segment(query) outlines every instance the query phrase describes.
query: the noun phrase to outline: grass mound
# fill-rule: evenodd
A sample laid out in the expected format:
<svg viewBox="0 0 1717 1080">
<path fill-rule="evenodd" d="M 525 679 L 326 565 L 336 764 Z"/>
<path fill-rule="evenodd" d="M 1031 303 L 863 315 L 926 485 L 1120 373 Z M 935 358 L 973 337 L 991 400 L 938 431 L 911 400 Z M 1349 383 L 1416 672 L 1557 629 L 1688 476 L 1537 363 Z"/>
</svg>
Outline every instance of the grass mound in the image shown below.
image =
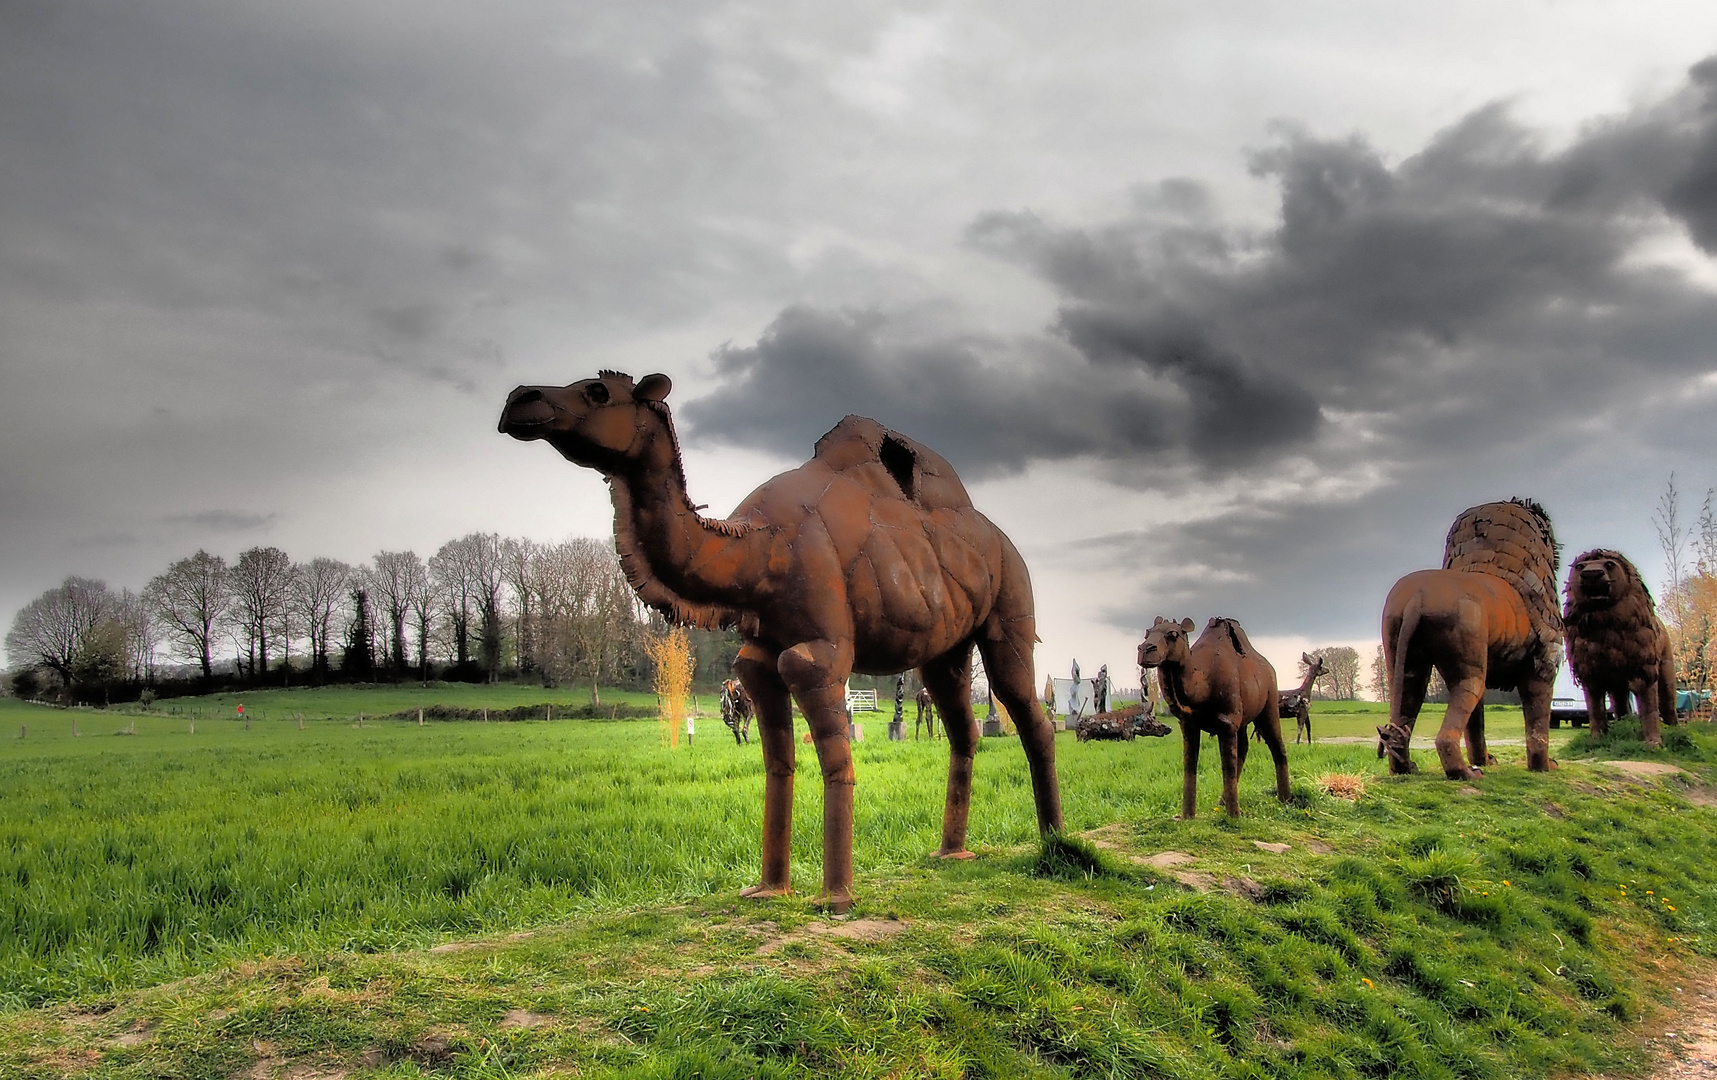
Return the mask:
<svg viewBox="0 0 1717 1080">
<path fill-rule="evenodd" d="M 436 704 L 422 707 L 421 713 L 423 720 L 458 721 L 521 722 L 550 719 L 611 720 L 630 720 L 655 718 L 658 712 L 653 706 L 618 703 L 610 705 L 541 703 L 533 705 L 523 705 L 502 709 L 485 709 Z M 414 708 L 393 713 L 387 719 L 416 720 L 420 711 Z"/>
<path fill-rule="evenodd" d="M 1692 733 L 1697 728 L 1691 724 L 1661 725 L 1662 748 L 1652 748 L 1643 742 L 1639 716 L 1631 713 L 1612 721 L 1604 738 L 1594 737 L 1589 729 L 1584 729 L 1567 742 L 1561 753 L 1570 758 L 1610 757 L 1632 760 L 1677 760 L 1695 762 L 1717 761 L 1717 755 L 1705 740 L 1696 739 Z M 1709 729 L 1711 724 L 1701 724 L 1696 727 Z"/>
</svg>

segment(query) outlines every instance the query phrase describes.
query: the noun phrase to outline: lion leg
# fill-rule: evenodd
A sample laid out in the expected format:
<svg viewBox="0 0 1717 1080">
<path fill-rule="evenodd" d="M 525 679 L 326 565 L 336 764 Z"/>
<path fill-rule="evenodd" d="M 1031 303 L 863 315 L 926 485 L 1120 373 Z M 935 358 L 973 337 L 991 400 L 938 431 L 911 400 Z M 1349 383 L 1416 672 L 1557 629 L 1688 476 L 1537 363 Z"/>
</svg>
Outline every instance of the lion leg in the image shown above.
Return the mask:
<svg viewBox="0 0 1717 1080">
<path fill-rule="evenodd" d="M 1657 678 L 1653 675 L 1635 682 L 1631 688 L 1639 703 L 1639 713 L 1642 738 L 1646 745 L 1655 748 L 1661 748 L 1662 738 L 1660 719 L 1659 687 Z"/>
<path fill-rule="evenodd" d="M 1474 707 L 1465 725 L 1465 743 L 1469 762 L 1481 768 L 1491 762 L 1485 737 L 1485 709 L 1482 697 Z"/>
<path fill-rule="evenodd" d="M 790 894 L 789 862 L 794 778 L 796 761 L 789 693 L 776 668 L 776 657 L 749 642 L 742 646 L 734 668 L 755 706 L 765 767 L 765 797 L 762 846 L 762 869 L 759 883 L 743 890 L 741 896 L 758 898 Z"/>
<path fill-rule="evenodd" d="M 1435 748 L 1447 779 L 1470 780 L 1477 770 L 1461 759 L 1461 741 L 1470 715 L 1483 699 L 1483 677 L 1470 675 L 1457 681 L 1451 680 L 1449 702 L 1443 723 L 1435 739 Z"/>
<path fill-rule="evenodd" d="M 1549 730 L 1554 684 L 1554 673 L 1547 677 L 1536 676 L 1525 681 L 1519 686 L 1524 715 L 1527 765 L 1529 771 L 1547 771 L 1558 767 L 1549 755 Z"/>
<path fill-rule="evenodd" d="M 1587 703 L 1589 730 L 1590 736 L 1595 739 L 1607 738 L 1609 719 L 1605 693 L 1600 687 L 1588 686 L 1582 689 Z"/>
<path fill-rule="evenodd" d="M 937 708 L 941 710 L 950 748 L 942 840 L 936 855 L 945 858 L 971 858 L 966 848 L 972 773 L 978 730 L 970 699 L 971 671 L 971 645 L 969 641 L 922 666 L 919 670 Z"/>
</svg>

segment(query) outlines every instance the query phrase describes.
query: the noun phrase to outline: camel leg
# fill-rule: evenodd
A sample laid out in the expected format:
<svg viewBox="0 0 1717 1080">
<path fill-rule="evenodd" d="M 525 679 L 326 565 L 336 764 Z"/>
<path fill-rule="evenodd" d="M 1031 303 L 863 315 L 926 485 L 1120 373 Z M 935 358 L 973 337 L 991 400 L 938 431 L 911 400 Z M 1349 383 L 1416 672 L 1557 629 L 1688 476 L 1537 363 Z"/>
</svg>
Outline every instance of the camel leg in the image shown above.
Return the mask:
<svg viewBox="0 0 1717 1080">
<path fill-rule="evenodd" d="M 1650 747 L 1661 748 L 1662 742 L 1658 680 L 1654 676 L 1634 682 L 1631 688 L 1639 704 L 1639 714 L 1642 739 Z"/>
<path fill-rule="evenodd" d="M 1196 816 L 1196 793 L 1201 731 L 1188 718 L 1182 718 L 1180 726 L 1183 737 L 1183 783 L 1181 820 L 1190 820 Z"/>
<path fill-rule="evenodd" d="M 733 667 L 755 706 L 765 767 L 765 798 L 762 849 L 762 872 L 759 884 L 743 889 L 740 896 L 762 898 L 791 893 L 789 865 L 794 777 L 796 762 L 790 700 L 787 688 L 777 672 L 776 656 L 749 642 L 743 645 Z"/>
<path fill-rule="evenodd" d="M 1523 682 L 1520 688 L 1525 724 L 1525 737 L 1528 771 L 1546 771 L 1558 767 L 1549 755 L 1549 726 L 1554 688 L 1554 673 L 1549 677 L 1534 676 Z"/>
<path fill-rule="evenodd" d="M 993 691 L 1014 723 L 1027 758 L 1040 834 L 1062 830 L 1063 822 L 1055 757 L 1054 732 L 1037 699 L 1032 657 L 1035 632 L 1021 640 L 1019 628 L 1033 626 L 1030 619 L 1002 625 L 1003 638 L 993 641 L 981 636 L 978 644 Z"/>
<path fill-rule="evenodd" d="M 1465 726 L 1465 743 L 1469 762 L 1481 768 L 1489 764 L 1490 760 L 1485 735 L 1485 709 L 1481 694 L 1479 702 L 1474 706 Z"/>
<path fill-rule="evenodd" d="M 1291 797 L 1285 739 L 1278 715 L 1273 715 L 1278 707 L 1274 701 L 1266 704 L 1265 712 L 1254 721 L 1254 727 L 1262 736 L 1263 741 L 1271 753 L 1276 774 L 1278 801 L 1288 802 Z"/>
<path fill-rule="evenodd" d="M 1436 751 L 1447 778 L 1465 780 L 1483 771 L 1474 763 L 1471 767 L 1461 759 L 1461 741 L 1470 715 L 1482 700 L 1484 688 L 1483 675 L 1469 675 L 1457 680 L 1450 680 L 1450 697 L 1443 723 L 1435 740 Z"/>
<path fill-rule="evenodd" d="M 1215 726 L 1222 772 L 1222 805 L 1229 818 L 1239 817 L 1238 798 L 1238 779 L 1243 761 L 1244 731 L 1238 730 L 1230 717 L 1219 717 Z"/>
<path fill-rule="evenodd" d="M 950 743 L 950 757 L 946 791 L 942 842 L 936 854 L 944 858 L 973 858 L 966 848 L 972 772 L 978 729 L 970 700 L 971 674 L 971 642 L 966 642 L 919 668 L 920 676 L 931 692 L 934 705 L 942 712 L 944 730 Z"/>
<path fill-rule="evenodd" d="M 852 843 L 855 776 L 852 760 L 844 685 L 851 672 L 852 645 L 826 639 L 800 643 L 782 652 L 776 668 L 806 717 L 822 773 L 824 786 L 823 841 L 823 889 L 817 904 L 837 914 L 851 909 L 853 873 Z"/>
</svg>

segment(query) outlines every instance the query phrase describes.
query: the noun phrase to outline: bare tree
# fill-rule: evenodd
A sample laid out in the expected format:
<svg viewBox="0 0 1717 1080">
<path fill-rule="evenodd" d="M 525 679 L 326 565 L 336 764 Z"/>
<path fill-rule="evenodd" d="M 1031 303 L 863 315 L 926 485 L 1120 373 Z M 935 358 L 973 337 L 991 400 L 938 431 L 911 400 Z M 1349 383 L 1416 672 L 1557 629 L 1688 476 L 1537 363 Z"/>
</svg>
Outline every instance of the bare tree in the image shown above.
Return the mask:
<svg viewBox="0 0 1717 1080">
<path fill-rule="evenodd" d="M 312 672 L 318 681 L 325 680 L 329 670 L 330 635 L 343 606 L 353 575 L 352 568 L 343 562 L 328 558 L 319 557 L 296 567 L 293 576 L 292 607 L 304 622 L 309 639 Z"/>
<path fill-rule="evenodd" d="M 393 552 L 383 551 L 374 556 L 369 575 L 371 596 L 378 601 L 387 620 L 387 638 L 388 667 L 402 675 L 406 670 L 405 624 L 411 609 L 411 588 L 415 578 L 423 573 L 422 560 L 413 551 Z"/>
<path fill-rule="evenodd" d="M 1671 592 L 1682 582 L 1689 532 L 1680 520 L 1680 496 L 1672 471 L 1653 517 L 1653 522 L 1664 558 L 1668 581 L 1665 593 Z"/>
<path fill-rule="evenodd" d="M 1370 666 L 1370 679 L 1369 690 L 1377 700 L 1386 701 L 1390 699 L 1389 682 L 1389 673 L 1383 647 L 1380 643 L 1375 649 Z"/>
<path fill-rule="evenodd" d="M 625 578 L 617 555 L 611 546 L 595 540 L 580 538 L 543 548 L 538 555 L 537 592 L 542 632 L 538 655 L 546 678 L 557 680 L 582 675 L 591 681 L 592 704 L 600 704 L 599 685 L 603 678 L 618 669 L 625 655 L 641 646 L 645 633 L 635 593 Z"/>
<path fill-rule="evenodd" d="M 128 677 L 143 683 L 153 682 L 159 628 L 153 612 L 143 596 L 125 588 L 114 599 L 114 618 L 124 627 L 127 653 L 124 661 Z"/>
<path fill-rule="evenodd" d="M 76 684 L 78 662 L 88 640 L 98 625 L 111 620 L 115 599 L 103 581 L 69 576 L 62 584 L 46 591 L 19 611 L 4 641 L 10 664 L 49 668 L 59 676 L 69 695 Z"/>
<path fill-rule="evenodd" d="M 420 680 L 427 682 L 429 675 L 429 643 L 433 622 L 438 610 L 437 597 L 438 593 L 422 560 L 417 558 L 408 568 L 407 587 L 407 598 L 415 632 Z"/>
<path fill-rule="evenodd" d="M 1360 658 L 1357 650 L 1347 646 L 1326 646 L 1313 652 L 1323 658 L 1326 672 L 1318 678 L 1316 684 L 1330 699 L 1349 700 L 1356 698 L 1360 671 Z"/>
<path fill-rule="evenodd" d="M 469 662 L 469 634 L 471 610 L 475 588 L 470 576 L 470 569 L 462 549 L 462 541 L 455 540 L 446 542 L 428 561 L 428 571 L 444 602 L 444 612 L 451 626 L 456 665 L 462 668 Z"/>
<path fill-rule="evenodd" d="M 518 669 L 522 674 L 535 672 L 537 668 L 536 647 L 537 630 L 533 600 L 536 589 L 536 566 L 542 546 L 531 540 L 508 538 L 502 542 L 502 561 L 503 575 L 513 594 L 515 609 L 514 638 Z"/>
<path fill-rule="evenodd" d="M 483 669 L 492 681 L 498 673 L 500 652 L 500 594 L 503 582 L 500 538 L 498 534 L 473 533 L 444 544 L 429 561 L 430 573 L 443 592 L 452 626 L 458 665 L 463 666 L 469 662 L 471 621 L 474 606 L 479 623 L 479 637 Z"/>
<path fill-rule="evenodd" d="M 286 553 L 277 547 L 254 547 L 243 552 L 230 572 L 233 617 L 236 629 L 245 641 L 249 674 L 253 678 L 268 671 L 270 642 L 283 621 L 290 594 L 292 563 Z"/>
<path fill-rule="evenodd" d="M 164 573 L 151 580 L 145 590 L 145 596 L 181 656 L 199 660 L 205 682 L 212 677 L 211 642 L 231 599 L 227 567 L 223 559 L 200 549 L 194 556 L 172 563 Z"/>
</svg>

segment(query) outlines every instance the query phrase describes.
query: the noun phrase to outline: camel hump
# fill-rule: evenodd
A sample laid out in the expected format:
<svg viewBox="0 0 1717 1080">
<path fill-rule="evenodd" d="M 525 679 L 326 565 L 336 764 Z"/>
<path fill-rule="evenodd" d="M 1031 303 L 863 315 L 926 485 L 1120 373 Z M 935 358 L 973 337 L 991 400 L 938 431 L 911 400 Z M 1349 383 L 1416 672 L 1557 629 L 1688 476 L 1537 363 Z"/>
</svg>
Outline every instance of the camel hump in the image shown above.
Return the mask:
<svg viewBox="0 0 1717 1080">
<path fill-rule="evenodd" d="M 1535 631 L 1546 646 L 1561 642 L 1563 634 L 1562 614 L 1556 591 L 1559 574 L 1559 553 L 1549 516 L 1538 503 L 1518 498 L 1503 502 L 1486 503 L 1468 509 L 1457 517 L 1446 538 L 1444 568 L 1480 572 L 1502 578 L 1514 587 L 1525 602 Z"/>
<path fill-rule="evenodd" d="M 878 496 L 904 499 L 926 510 L 972 508 L 971 499 L 951 465 L 940 455 L 915 440 L 866 417 L 849 414 L 817 442 L 813 459 L 857 482 Z"/>
<path fill-rule="evenodd" d="M 1237 654 L 1243 657 L 1251 654 L 1253 649 L 1245 632 L 1238 622 L 1233 618 L 1217 616 L 1210 619 L 1201 638 L 1214 634 L 1218 635 L 1216 639 L 1219 644 L 1225 638 Z"/>
</svg>

